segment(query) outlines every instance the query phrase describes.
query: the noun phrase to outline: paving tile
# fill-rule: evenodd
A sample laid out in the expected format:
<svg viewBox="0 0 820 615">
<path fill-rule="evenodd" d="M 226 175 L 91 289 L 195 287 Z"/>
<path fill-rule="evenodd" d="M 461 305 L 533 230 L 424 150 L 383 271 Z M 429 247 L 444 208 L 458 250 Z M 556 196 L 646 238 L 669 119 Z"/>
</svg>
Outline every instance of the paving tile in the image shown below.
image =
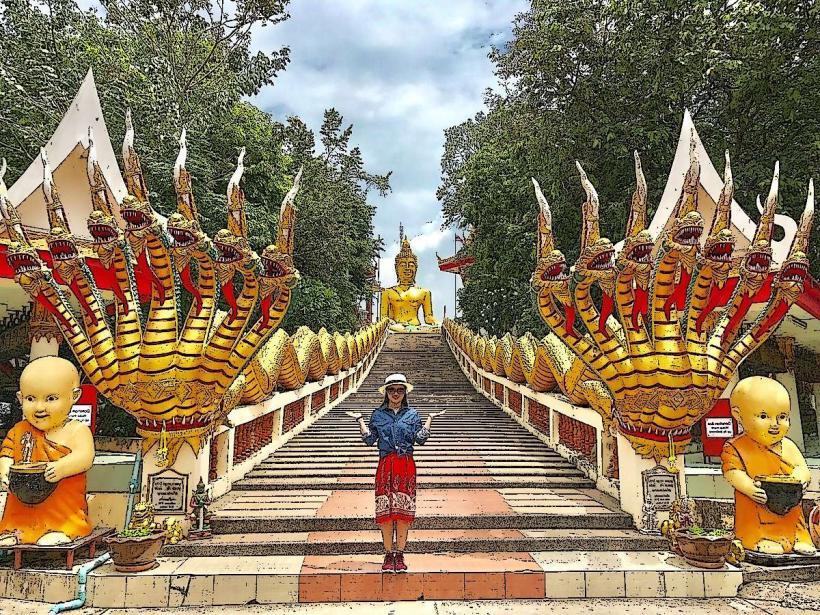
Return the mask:
<svg viewBox="0 0 820 615">
<path fill-rule="evenodd" d="M 169 594 L 169 607 L 174 608 L 185 606 L 209 606 L 213 605 L 214 582 L 214 576 L 210 575 L 174 575 L 170 577 Z"/>
<path fill-rule="evenodd" d="M 77 587 L 77 577 L 70 573 L 61 574 L 47 573 L 43 575 L 43 601 L 52 604 L 75 599 Z"/>
<path fill-rule="evenodd" d="M 444 572 L 449 571 L 466 572 L 518 572 L 535 571 L 540 572 L 541 568 L 528 552 L 478 552 L 474 553 L 418 554 L 405 554 L 405 559 L 411 571 L 422 572 Z"/>
<path fill-rule="evenodd" d="M 94 576 L 93 574 L 87 579 L 90 586 L 91 606 L 109 608 L 121 608 L 125 606 L 126 602 L 126 577 L 117 575 L 104 575 Z M 88 598 L 86 602 L 90 602 Z"/>
<path fill-rule="evenodd" d="M 625 583 L 626 597 L 631 598 L 644 597 L 661 598 L 665 597 L 664 573 L 659 571 L 637 570 L 627 570 L 625 573 Z"/>
<path fill-rule="evenodd" d="M 543 572 L 507 572 L 505 575 L 505 595 L 506 599 L 539 598 L 544 598 L 546 594 L 545 587 L 545 576 Z"/>
<path fill-rule="evenodd" d="M 586 595 L 588 598 L 597 597 L 606 598 L 625 597 L 625 576 L 624 571 L 596 571 L 589 571 L 585 573 L 586 583 Z"/>
<path fill-rule="evenodd" d="M 256 599 L 256 575 L 252 574 L 244 574 L 238 575 L 230 574 L 214 576 L 213 606 L 232 605 L 244 605 Z"/>
<path fill-rule="evenodd" d="M 256 600 L 260 603 L 294 603 L 299 601 L 299 576 L 287 574 L 265 575 L 259 574 L 257 578 Z"/>
<path fill-rule="evenodd" d="M 0 596 L 5 597 L 11 597 L 7 592 L 9 574 L 11 573 L 11 570 L 7 568 L 0 568 Z"/>
<path fill-rule="evenodd" d="M 381 601 L 383 592 L 382 585 L 382 578 L 385 573 L 377 572 L 371 572 L 362 574 L 346 574 L 340 575 L 341 579 L 341 601 L 359 601 L 363 602 L 374 601 Z"/>
<path fill-rule="evenodd" d="M 30 572 L 26 570 L 10 570 L 7 583 L 7 591 L 10 597 L 20 600 L 42 601 L 44 592 L 44 575 Z"/>
<path fill-rule="evenodd" d="M 306 574 L 304 573 L 299 576 L 299 602 L 339 602 L 341 598 L 341 574 Z"/>
<path fill-rule="evenodd" d="M 585 598 L 585 573 L 577 571 L 569 571 L 563 572 L 551 571 L 545 573 L 545 593 L 547 598 L 559 599 L 562 598 Z"/>
<path fill-rule="evenodd" d="M 383 554 L 349 554 L 345 555 L 311 555 L 305 556 L 301 570 L 301 574 L 340 573 L 361 573 L 366 572 L 381 573 L 381 568 L 384 558 Z"/>
<path fill-rule="evenodd" d="M 126 577 L 126 604 L 134 604 L 144 607 L 167 607 L 169 603 L 170 581 L 170 576 L 164 575 L 160 575 L 142 576 L 135 574 Z"/>
<path fill-rule="evenodd" d="M 688 571 L 664 571 L 664 580 L 666 595 L 669 598 L 681 598 L 685 597 L 700 598 L 705 597 L 704 578 L 703 571 L 686 570 Z"/>
<path fill-rule="evenodd" d="M 423 586 L 424 596 L 426 600 L 463 600 L 465 595 L 465 575 L 461 572 L 444 572 L 432 573 L 428 572 L 423 574 Z"/>
<path fill-rule="evenodd" d="M 704 588 L 706 597 L 735 597 L 742 582 L 742 572 L 738 570 L 730 571 L 704 571 Z"/>
<path fill-rule="evenodd" d="M 298 574 L 301 569 L 305 556 L 280 555 L 282 556 L 224 557 L 191 557 L 180 563 L 173 572 L 177 574 L 206 575 L 216 575 L 229 574 L 242 575 L 247 574 L 251 575 L 262 574 Z"/>
<path fill-rule="evenodd" d="M 382 576 L 382 600 L 387 601 L 420 600 L 424 595 L 424 573 L 409 573 L 391 574 L 389 573 Z"/>
<path fill-rule="evenodd" d="M 505 573 L 501 572 L 466 572 L 464 575 L 464 600 L 477 600 L 481 599 L 492 600 L 501 600 L 505 598 Z"/>
</svg>

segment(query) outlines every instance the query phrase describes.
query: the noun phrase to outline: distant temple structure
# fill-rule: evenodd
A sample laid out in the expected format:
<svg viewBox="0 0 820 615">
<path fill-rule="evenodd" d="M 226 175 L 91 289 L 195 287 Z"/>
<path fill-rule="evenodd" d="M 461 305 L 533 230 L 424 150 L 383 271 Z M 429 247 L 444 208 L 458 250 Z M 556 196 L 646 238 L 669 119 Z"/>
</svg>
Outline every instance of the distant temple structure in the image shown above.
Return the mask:
<svg viewBox="0 0 820 615">
<path fill-rule="evenodd" d="M 457 249 L 453 255 L 443 258 L 436 253 L 439 269 L 440 271 L 454 274 L 461 277 L 463 281 L 468 274 L 468 269 L 475 262 L 475 258 L 469 252 L 469 247 L 472 241 L 472 229 L 468 228 L 461 237 L 456 232 L 455 239 L 456 243 L 461 243 L 461 247 Z"/>
</svg>

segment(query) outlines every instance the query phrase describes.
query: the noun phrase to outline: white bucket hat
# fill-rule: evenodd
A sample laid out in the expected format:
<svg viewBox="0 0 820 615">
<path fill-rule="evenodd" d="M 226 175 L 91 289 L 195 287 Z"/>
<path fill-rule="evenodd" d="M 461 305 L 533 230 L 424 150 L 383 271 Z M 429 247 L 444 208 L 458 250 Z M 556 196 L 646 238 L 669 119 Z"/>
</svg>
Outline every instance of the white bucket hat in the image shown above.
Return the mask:
<svg viewBox="0 0 820 615">
<path fill-rule="evenodd" d="M 406 393 L 410 393 L 413 389 L 413 385 L 408 382 L 405 375 L 400 373 L 395 373 L 386 377 L 383 385 L 378 389 L 381 394 L 385 394 L 387 386 L 399 384 L 405 387 Z"/>
</svg>

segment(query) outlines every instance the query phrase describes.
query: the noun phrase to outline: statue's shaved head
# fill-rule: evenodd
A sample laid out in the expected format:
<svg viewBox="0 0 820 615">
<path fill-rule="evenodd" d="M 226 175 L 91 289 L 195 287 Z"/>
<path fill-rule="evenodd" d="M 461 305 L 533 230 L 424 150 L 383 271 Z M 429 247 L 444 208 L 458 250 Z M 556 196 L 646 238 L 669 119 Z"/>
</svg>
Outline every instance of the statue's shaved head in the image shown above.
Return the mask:
<svg viewBox="0 0 820 615">
<path fill-rule="evenodd" d="M 71 378 L 71 388 L 77 388 L 80 384 L 80 376 L 78 371 L 74 364 L 63 358 L 56 356 L 45 356 L 36 359 L 27 364 L 22 373 L 20 379 L 20 387 L 23 388 L 25 382 L 32 378 L 53 380 L 58 379 L 62 382 L 64 378 Z"/>
<path fill-rule="evenodd" d="M 66 423 L 72 407 L 81 395 L 80 376 L 76 367 L 68 360 L 55 356 L 40 357 L 31 362 L 25 367 L 21 376 L 17 396 L 22 408 L 24 417 L 32 426 L 45 432 L 58 428 Z"/>
</svg>

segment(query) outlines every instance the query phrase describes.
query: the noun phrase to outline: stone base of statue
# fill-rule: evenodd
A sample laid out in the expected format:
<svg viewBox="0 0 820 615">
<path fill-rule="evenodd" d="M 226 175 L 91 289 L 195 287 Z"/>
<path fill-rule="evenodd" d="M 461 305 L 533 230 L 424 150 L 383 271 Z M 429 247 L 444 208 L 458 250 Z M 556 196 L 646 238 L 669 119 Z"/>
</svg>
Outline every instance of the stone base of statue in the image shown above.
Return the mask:
<svg viewBox="0 0 820 615">
<path fill-rule="evenodd" d="M 745 550 L 745 562 L 751 564 L 769 567 L 778 567 L 808 565 L 816 565 L 820 564 L 820 553 L 813 555 L 802 555 L 795 553 L 773 554 L 769 554 L 751 550 Z"/>
<path fill-rule="evenodd" d="M 192 529 L 188 531 L 187 539 L 192 541 L 199 540 L 207 539 L 212 537 L 212 532 L 210 529 L 196 530 Z"/>
</svg>

